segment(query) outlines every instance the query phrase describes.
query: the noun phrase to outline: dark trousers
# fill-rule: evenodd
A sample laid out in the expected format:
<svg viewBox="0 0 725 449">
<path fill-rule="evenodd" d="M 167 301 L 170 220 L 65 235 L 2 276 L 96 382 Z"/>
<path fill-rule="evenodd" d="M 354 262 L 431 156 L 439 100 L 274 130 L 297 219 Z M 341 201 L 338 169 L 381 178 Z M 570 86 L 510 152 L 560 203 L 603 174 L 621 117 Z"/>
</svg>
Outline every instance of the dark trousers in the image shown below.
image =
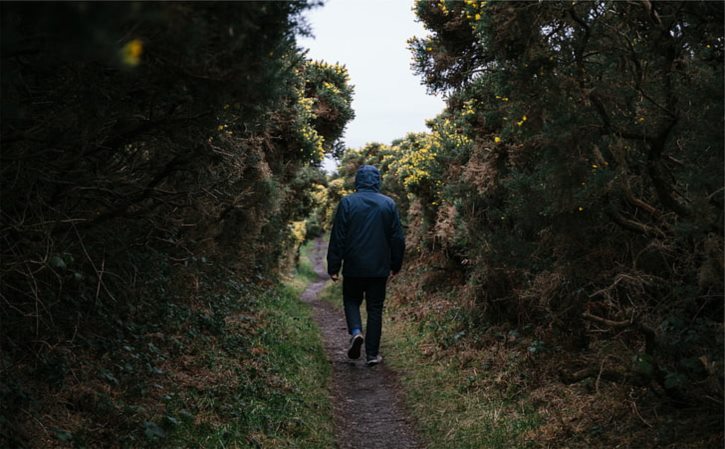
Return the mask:
<svg viewBox="0 0 725 449">
<path fill-rule="evenodd" d="M 357 328 L 362 329 L 360 310 L 361 304 L 365 299 L 367 315 L 367 326 L 365 338 L 365 347 L 367 358 L 371 358 L 378 355 L 382 329 L 382 316 L 387 278 L 359 278 L 343 277 L 343 300 L 348 332 L 352 334 L 352 329 Z"/>
</svg>

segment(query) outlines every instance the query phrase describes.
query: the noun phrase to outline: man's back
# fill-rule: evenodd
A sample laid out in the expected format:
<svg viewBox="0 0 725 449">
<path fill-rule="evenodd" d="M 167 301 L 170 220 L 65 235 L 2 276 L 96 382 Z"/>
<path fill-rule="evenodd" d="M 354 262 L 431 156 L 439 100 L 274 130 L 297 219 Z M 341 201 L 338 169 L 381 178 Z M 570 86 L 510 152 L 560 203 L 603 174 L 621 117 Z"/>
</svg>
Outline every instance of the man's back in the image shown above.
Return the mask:
<svg viewBox="0 0 725 449">
<path fill-rule="evenodd" d="M 376 168 L 371 166 L 361 166 L 356 175 L 356 192 L 343 198 L 338 207 L 333 225 L 328 252 L 328 273 L 337 275 L 344 260 L 343 275 L 350 277 L 387 277 L 391 271 L 396 272 L 400 270 L 404 249 L 404 238 L 396 206 L 392 199 L 378 192 L 380 185 L 380 177 Z"/>
</svg>

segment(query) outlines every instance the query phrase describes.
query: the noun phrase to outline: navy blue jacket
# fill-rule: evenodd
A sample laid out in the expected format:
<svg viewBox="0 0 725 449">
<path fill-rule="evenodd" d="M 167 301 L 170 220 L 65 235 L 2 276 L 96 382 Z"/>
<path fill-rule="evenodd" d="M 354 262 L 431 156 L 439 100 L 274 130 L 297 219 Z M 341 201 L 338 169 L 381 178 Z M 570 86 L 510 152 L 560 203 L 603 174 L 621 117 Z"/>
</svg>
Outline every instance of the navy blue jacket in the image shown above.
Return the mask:
<svg viewBox="0 0 725 449">
<path fill-rule="evenodd" d="M 394 201 L 387 196 L 379 193 L 380 183 L 380 174 L 374 166 L 364 165 L 357 170 L 355 182 L 356 192 L 342 198 L 338 206 L 333 223 L 327 257 L 328 271 L 330 275 L 338 274 L 342 265 L 342 275 L 348 277 L 388 277 L 391 272 L 397 273 L 401 269 L 405 247 L 405 240 L 397 208 Z"/>
</svg>

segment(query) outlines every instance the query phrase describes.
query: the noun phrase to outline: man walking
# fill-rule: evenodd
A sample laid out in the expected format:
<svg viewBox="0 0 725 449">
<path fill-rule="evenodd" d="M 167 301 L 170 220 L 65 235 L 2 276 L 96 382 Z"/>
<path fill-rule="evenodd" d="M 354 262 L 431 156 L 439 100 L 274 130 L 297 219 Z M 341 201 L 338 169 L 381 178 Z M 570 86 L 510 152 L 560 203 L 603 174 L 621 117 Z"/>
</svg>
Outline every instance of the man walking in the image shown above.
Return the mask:
<svg viewBox="0 0 725 449">
<path fill-rule="evenodd" d="M 347 357 L 358 360 L 364 342 L 368 367 L 378 364 L 382 361 L 379 350 L 382 327 L 382 315 L 387 280 L 389 276 L 397 274 L 401 268 L 405 249 L 405 240 L 396 205 L 392 199 L 380 193 L 380 174 L 374 166 L 364 164 L 356 171 L 355 184 L 356 192 L 342 198 L 338 206 L 333 223 L 327 257 L 328 273 L 334 282 L 338 280 L 341 266 L 343 278 L 343 302 L 348 331 L 351 336 Z M 367 317 L 367 336 L 363 338 L 360 309 L 363 299 L 366 303 Z"/>
</svg>

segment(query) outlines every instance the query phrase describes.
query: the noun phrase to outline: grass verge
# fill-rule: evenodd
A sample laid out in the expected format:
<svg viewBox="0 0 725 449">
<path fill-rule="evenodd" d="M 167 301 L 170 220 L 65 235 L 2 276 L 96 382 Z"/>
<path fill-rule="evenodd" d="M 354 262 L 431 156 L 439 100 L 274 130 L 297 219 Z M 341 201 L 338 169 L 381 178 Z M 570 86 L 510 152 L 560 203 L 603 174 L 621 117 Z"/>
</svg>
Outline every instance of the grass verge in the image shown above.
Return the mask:
<svg viewBox="0 0 725 449">
<path fill-rule="evenodd" d="M 441 354 L 436 357 L 430 355 L 430 335 L 416 323 L 399 319 L 398 315 L 385 318 L 385 335 L 383 349 L 387 356 L 386 360 L 400 375 L 401 382 L 405 391 L 406 403 L 424 435 L 430 449 L 441 449 L 454 447 L 460 449 L 509 449 L 531 447 L 524 440 L 524 433 L 537 425 L 537 417 L 529 408 L 506 399 L 501 393 L 481 388 L 480 378 L 489 374 L 471 367 L 457 354 Z"/>
<path fill-rule="evenodd" d="M 206 365 L 223 375 L 215 383 L 191 390 L 183 402 L 197 411 L 196 418 L 175 432 L 171 440 L 181 447 L 226 448 L 295 448 L 326 449 L 333 446 L 332 410 L 327 389 L 331 372 L 325 357 L 321 337 L 312 317 L 310 308 L 299 300 L 299 296 L 309 283 L 316 279 L 311 259 L 311 243 L 302 248 L 300 260 L 294 275 L 257 293 L 251 313 L 229 313 L 225 320 L 225 332 L 218 347 L 205 345 Z"/>
<path fill-rule="evenodd" d="M 197 278 L 198 292 L 181 307 L 160 300 L 149 315 L 118 324 L 124 332 L 112 337 L 78 340 L 73 359 L 74 376 L 64 376 L 51 388 L 40 381 L 0 385 L 0 412 L 10 405 L 20 409 L 23 418 L 15 428 L 7 429 L 5 416 L 0 416 L 0 447 L 27 448 L 43 447 L 48 449 L 104 447 L 109 448 L 310 448 L 325 449 L 334 446 L 330 401 L 327 387 L 330 374 L 319 332 L 312 319 L 310 308 L 298 299 L 312 271 L 303 266 L 287 286 L 274 279 L 254 284 L 239 281 L 221 273 Z M 23 397 L 43 397 L 46 401 L 36 404 Z M 7 398 L 17 398 L 13 405 Z"/>
<path fill-rule="evenodd" d="M 325 386 L 330 375 L 318 331 L 314 325 L 308 307 L 298 300 L 299 288 L 277 285 L 260 295 L 254 315 L 241 314 L 228 316 L 226 320 L 227 332 L 216 345 L 206 345 L 201 358 L 195 361 L 201 363 L 198 382 L 190 388 L 185 388 L 178 399 L 168 404 L 166 416 L 194 418 L 175 420 L 181 424 L 164 446 L 216 448 L 327 448 L 333 446 L 331 407 Z M 242 336 L 252 333 L 248 340 Z"/>
</svg>

